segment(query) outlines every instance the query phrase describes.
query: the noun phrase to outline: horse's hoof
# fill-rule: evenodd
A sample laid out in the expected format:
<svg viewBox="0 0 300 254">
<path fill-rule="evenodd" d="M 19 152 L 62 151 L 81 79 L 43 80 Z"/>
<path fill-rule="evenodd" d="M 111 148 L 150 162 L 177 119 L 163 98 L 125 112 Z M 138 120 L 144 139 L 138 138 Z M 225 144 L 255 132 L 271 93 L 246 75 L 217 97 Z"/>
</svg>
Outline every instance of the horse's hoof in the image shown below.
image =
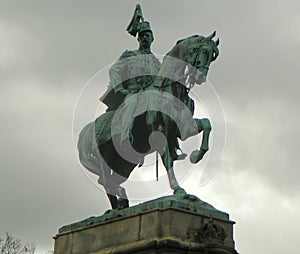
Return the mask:
<svg viewBox="0 0 300 254">
<path fill-rule="evenodd" d="M 193 151 L 191 155 L 190 156 L 190 162 L 194 164 L 195 164 L 201 160 L 206 152 L 207 152 L 207 150 L 200 148 L 202 149 Z"/>
<path fill-rule="evenodd" d="M 106 215 L 112 212 L 114 210 L 110 209 L 108 211 L 107 209 L 104 213 L 104 215 Z"/>
<path fill-rule="evenodd" d="M 118 208 L 118 210 L 128 208 L 129 206 L 129 200 L 127 199 L 120 198 L 117 200 L 118 206 L 117 210 Z"/>
<path fill-rule="evenodd" d="M 185 190 L 183 188 L 179 187 L 180 188 L 176 188 L 174 191 L 174 195 L 186 195 L 187 194 Z"/>
<path fill-rule="evenodd" d="M 194 164 L 196 164 L 201 158 L 200 159 L 198 158 L 199 152 L 199 150 L 195 150 L 191 153 L 190 158 L 190 162 Z"/>
</svg>

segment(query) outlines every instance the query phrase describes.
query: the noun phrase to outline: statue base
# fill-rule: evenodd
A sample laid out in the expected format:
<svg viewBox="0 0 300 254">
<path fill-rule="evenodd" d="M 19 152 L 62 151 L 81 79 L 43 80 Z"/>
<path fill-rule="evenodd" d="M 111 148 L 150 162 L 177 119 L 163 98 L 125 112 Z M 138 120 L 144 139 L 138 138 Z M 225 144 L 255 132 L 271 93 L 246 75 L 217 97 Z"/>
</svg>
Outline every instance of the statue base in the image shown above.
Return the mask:
<svg viewBox="0 0 300 254">
<path fill-rule="evenodd" d="M 113 210 L 98 217 L 92 217 L 82 221 L 65 226 L 59 229 L 59 233 L 54 237 L 55 243 L 54 254 L 105 254 L 112 253 L 116 254 L 135 253 L 152 254 L 156 253 L 173 254 L 179 253 L 232 254 L 237 254 L 234 248 L 233 231 L 233 226 L 234 222 L 229 220 L 229 215 L 216 209 L 193 195 L 175 195 L 164 197 L 121 210 Z"/>
</svg>

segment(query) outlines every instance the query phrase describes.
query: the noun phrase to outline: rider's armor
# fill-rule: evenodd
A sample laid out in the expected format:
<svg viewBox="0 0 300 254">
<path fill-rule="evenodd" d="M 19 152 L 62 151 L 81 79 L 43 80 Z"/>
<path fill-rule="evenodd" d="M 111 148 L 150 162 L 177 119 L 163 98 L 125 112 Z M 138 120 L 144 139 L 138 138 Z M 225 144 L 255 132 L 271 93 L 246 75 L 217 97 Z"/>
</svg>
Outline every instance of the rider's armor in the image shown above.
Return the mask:
<svg viewBox="0 0 300 254">
<path fill-rule="evenodd" d="M 146 53 L 139 50 L 131 51 L 126 50 L 120 57 L 112 66 L 109 71 L 110 80 L 110 84 L 106 92 L 100 99 L 104 103 L 108 106 L 107 112 L 109 111 L 117 109 L 125 99 L 127 94 L 133 94 L 143 90 L 152 83 L 159 71 L 160 65 L 161 65 L 159 61 L 150 51 Z"/>
<path fill-rule="evenodd" d="M 125 51 L 121 56 L 117 62 L 111 67 L 110 72 L 110 79 L 116 93 L 120 92 L 124 89 L 131 93 L 135 93 L 145 89 L 145 88 L 151 84 L 158 73 L 159 72 L 160 64 L 159 60 L 150 52 L 147 54 L 138 50 L 133 51 Z"/>
</svg>

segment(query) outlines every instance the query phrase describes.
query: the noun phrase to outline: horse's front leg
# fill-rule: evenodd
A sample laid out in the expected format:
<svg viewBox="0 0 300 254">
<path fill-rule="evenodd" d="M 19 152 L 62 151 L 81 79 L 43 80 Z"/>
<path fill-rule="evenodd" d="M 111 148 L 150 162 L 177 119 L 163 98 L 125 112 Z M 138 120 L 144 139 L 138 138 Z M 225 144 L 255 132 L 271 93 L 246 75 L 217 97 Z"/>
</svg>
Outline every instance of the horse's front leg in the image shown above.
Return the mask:
<svg viewBox="0 0 300 254">
<path fill-rule="evenodd" d="M 190 161 L 195 164 L 196 163 L 200 161 L 208 150 L 209 150 L 209 135 L 211 131 L 211 125 L 209 119 L 206 118 L 202 119 L 194 119 L 197 125 L 199 133 L 203 131 L 202 140 L 200 148 L 200 150 L 194 150 L 190 156 Z"/>
</svg>

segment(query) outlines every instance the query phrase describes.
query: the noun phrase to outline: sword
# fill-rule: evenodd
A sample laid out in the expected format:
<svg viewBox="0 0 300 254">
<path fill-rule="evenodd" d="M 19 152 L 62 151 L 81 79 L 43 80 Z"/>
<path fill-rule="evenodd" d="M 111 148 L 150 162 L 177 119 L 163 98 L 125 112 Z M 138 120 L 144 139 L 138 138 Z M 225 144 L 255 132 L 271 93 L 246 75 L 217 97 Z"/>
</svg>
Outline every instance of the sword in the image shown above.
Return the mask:
<svg viewBox="0 0 300 254">
<path fill-rule="evenodd" d="M 158 182 L 158 153 L 156 150 L 156 179 Z"/>
</svg>

